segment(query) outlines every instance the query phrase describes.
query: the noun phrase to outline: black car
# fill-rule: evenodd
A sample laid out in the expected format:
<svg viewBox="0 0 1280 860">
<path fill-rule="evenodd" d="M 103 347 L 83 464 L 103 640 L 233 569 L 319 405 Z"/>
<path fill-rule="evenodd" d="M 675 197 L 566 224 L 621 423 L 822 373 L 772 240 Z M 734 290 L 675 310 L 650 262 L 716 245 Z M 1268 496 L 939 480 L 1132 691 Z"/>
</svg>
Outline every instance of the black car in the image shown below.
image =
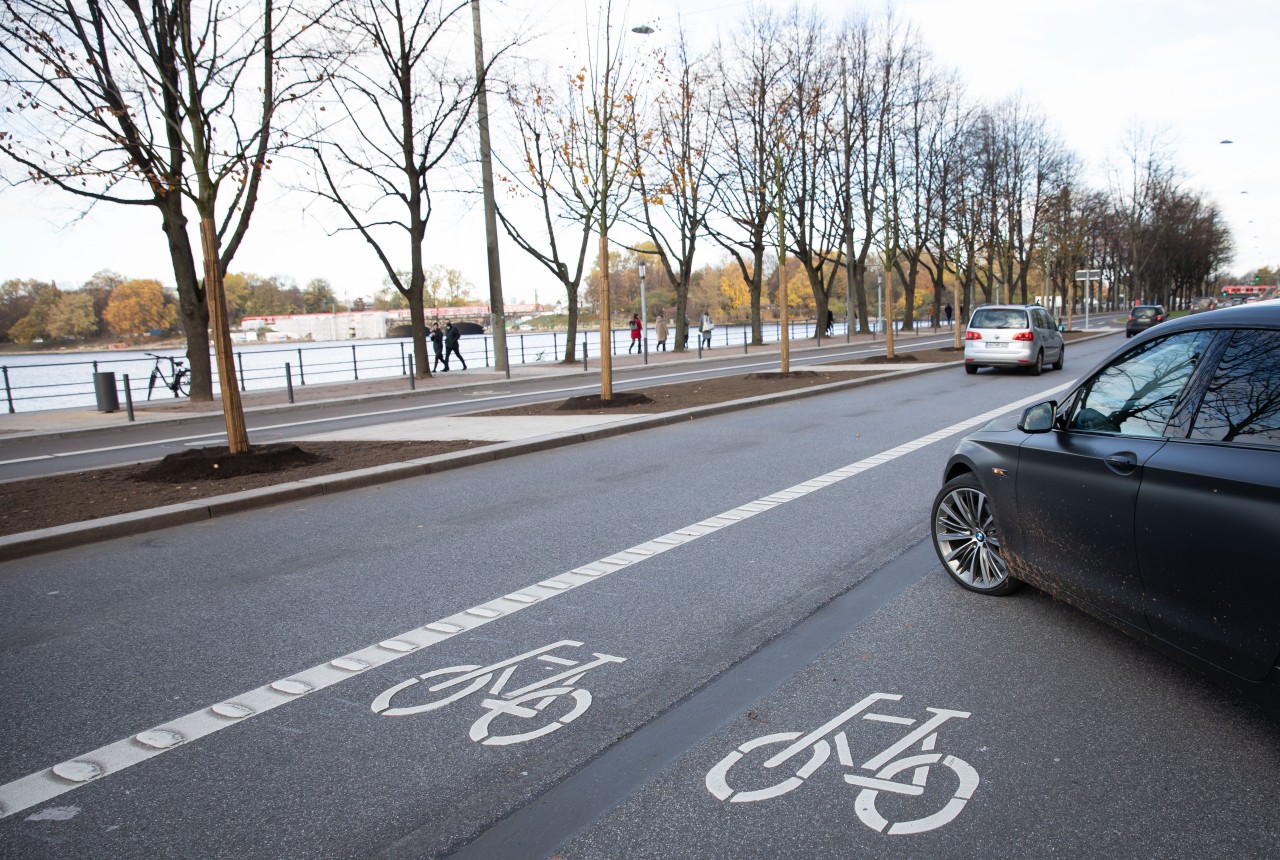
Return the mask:
<svg viewBox="0 0 1280 860">
<path fill-rule="evenodd" d="M 1130 337 L 1164 321 L 1167 317 L 1165 310 L 1162 305 L 1137 305 L 1132 308 L 1126 322 L 1126 336 Z"/>
<path fill-rule="evenodd" d="M 1280 300 L 1195 314 L 1160 325 L 1117 350 L 1062 399 L 1029 406 L 1019 419 L 998 419 L 963 439 L 949 459 L 931 517 L 933 543 L 946 571 L 967 590 L 993 595 L 1008 594 L 1025 580 L 1092 613 L 1184 661 L 1257 696 L 1269 709 L 1280 713 L 1280 569 L 1275 546 L 1280 533 Z"/>
</svg>

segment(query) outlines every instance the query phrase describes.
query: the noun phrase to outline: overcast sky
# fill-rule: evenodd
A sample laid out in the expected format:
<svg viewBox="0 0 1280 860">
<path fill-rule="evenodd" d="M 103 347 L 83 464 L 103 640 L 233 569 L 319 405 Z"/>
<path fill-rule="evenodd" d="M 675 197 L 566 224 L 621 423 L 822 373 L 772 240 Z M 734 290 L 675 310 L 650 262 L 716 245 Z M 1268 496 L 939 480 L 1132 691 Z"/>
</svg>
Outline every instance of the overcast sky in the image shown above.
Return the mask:
<svg viewBox="0 0 1280 860">
<path fill-rule="evenodd" d="M 892 5 L 898 17 L 915 25 L 941 64 L 956 67 L 974 99 L 993 101 L 1016 94 L 1039 109 L 1087 165 L 1094 185 L 1105 186 L 1107 163 L 1119 163 L 1123 138 L 1135 125 L 1167 135 L 1173 161 L 1184 171 L 1184 185 L 1213 197 L 1227 217 L 1236 242 L 1235 272 L 1280 262 L 1280 0 L 898 0 Z M 98 269 L 174 283 L 157 214 L 147 209 L 103 205 L 75 222 L 83 202 L 54 190 L 0 187 L 0 282 L 16 276 L 55 282 L 64 289 L 76 288 Z M 338 222 L 275 190 L 258 206 L 247 242 L 234 259 L 231 270 L 292 277 L 300 287 L 315 277 L 327 278 L 341 297 L 371 296 L 382 287 L 382 274 L 372 253 L 354 237 L 326 235 Z M 472 203 L 441 201 L 428 229 L 427 260 L 462 271 L 482 296 L 487 296 L 483 224 Z M 559 57 L 585 43 L 583 3 L 510 0 L 502 4 L 484 0 L 486 39 L 500 40 L 503 28 L 532 16 L 544 32 L 537 49 Z M 646 0 L 623 7 L 624 27 L 650 22 L 658 32 L 644 39 L 660 41 L 675 34 L 678 12 L 698 40 L 709 43 L 718 29 L 738 20 L 750 4 L 723 0 Z M 563 288 L 504 238 L 501 248 L 506 302 L 563 300 Z M 834 21 L 859 8 L 882 11 L 885 6 L 827 2 L 816 4 Z"/>
</svg>

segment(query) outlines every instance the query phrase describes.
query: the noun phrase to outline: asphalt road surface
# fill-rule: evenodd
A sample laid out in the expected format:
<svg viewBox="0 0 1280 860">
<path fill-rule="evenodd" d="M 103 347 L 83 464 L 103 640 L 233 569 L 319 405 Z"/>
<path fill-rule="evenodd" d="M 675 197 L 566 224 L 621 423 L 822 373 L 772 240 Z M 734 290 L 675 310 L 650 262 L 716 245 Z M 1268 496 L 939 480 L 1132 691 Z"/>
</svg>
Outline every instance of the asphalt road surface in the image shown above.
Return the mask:
<svg viewBox="0 0 1280 860">
<path fill-rule="evenodd" d="M 0 711 L 5 739 L 0 767 L 0 858 L 713 857 L 1266 857 L 1280 852 L 1280 824 L 1270 791 L 1280 773 L 1280 729 L 1250 706 L 1079 612 L 1028 589 L 1009 599 L 978 598 L 949 584 L 922 539 L 942 464 L 959 434 L 987 416 L 1047 396 L 1114 343 L 1080 345 L 1064 371 L 1040 377 L 953 371 L 801 400 L 12 562 L 0 570 Z"/>
</svg>

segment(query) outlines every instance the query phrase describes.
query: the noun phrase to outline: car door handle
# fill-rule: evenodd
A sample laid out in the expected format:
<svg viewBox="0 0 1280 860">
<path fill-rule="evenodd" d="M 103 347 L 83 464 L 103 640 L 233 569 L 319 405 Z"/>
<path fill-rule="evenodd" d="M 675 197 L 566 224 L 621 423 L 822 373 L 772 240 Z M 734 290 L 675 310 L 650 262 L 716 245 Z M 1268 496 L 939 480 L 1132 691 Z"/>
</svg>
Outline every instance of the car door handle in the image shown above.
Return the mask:
<svg viewBox="0 0 1280 860">
<path fill-rule="evenodd" d="M 1125 475 L 1131 474 L 1136 470 L 1137 464 L 1136 455 L 1129 453 L 1120 453 L 1107 456 L 1104 458 L 1104 462 L 1110 470 L 1118 474 Z"/>
</svg>

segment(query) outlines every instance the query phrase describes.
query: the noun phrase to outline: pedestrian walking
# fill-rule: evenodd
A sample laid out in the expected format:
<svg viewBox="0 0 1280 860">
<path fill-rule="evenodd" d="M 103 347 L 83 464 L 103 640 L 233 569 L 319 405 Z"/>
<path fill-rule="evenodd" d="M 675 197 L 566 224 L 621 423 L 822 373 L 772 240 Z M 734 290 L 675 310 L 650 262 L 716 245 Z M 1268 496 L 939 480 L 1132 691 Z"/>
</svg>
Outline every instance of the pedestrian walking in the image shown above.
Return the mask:
<svg viewBox="0 0 1280 860">
<path fill-rule="evenodd" d="M 701 319 L 700 327 L 701 337 L 701 346 L 707 349 L 711 348 L 712 333 L 715 326 L 709 311 L 704 310 Z"/>
<path fill-rule="evenodd" d="M 444 356 L 444 348 L 443 344 L 444 338 L 438 322 L 435 322 L 430 332 L 430 338 L 432 343 L 434 354 L 434 360 L 432 371 L 435 372 L 443 364 L 447 367 L 447 363 Z"/>
<path fill-rule="evenodd" d="M 656 349 L 659 351 L 666 351 L 666 342 L 669 332 L 669 327 L 668 322 L 661 311 L 659 310 L 656 321 L 656 332 L 657 344 Z"/>
<path fill-rule="evenodd" d="M 444 333 L 446 348 L 444 372 L 449 370 L 449 359 L 451 355 L 456 355 L 458 360 L 461 364 L 463 370 L 467 369 L 466 363 L 461 354 L 459 349 L 460 333 L 456 327 L 451 322 L 447 322 Z"/>
<path fill-rule="evenodd" d="M 953 313 L 954 313 L 952 305 L 948 302 L 944 308 L 944 313 L 948 327 L 952 325 Z"/>
<path fill-rule="evenodd" d="M 630 329 L 631 343 L 628 350 L 629 355 L 633 350 L 638 353 L 643 353 L 641 338 L 643 327 L 638 315 L 634 313 L 630 323 Z"/>
</svg>

